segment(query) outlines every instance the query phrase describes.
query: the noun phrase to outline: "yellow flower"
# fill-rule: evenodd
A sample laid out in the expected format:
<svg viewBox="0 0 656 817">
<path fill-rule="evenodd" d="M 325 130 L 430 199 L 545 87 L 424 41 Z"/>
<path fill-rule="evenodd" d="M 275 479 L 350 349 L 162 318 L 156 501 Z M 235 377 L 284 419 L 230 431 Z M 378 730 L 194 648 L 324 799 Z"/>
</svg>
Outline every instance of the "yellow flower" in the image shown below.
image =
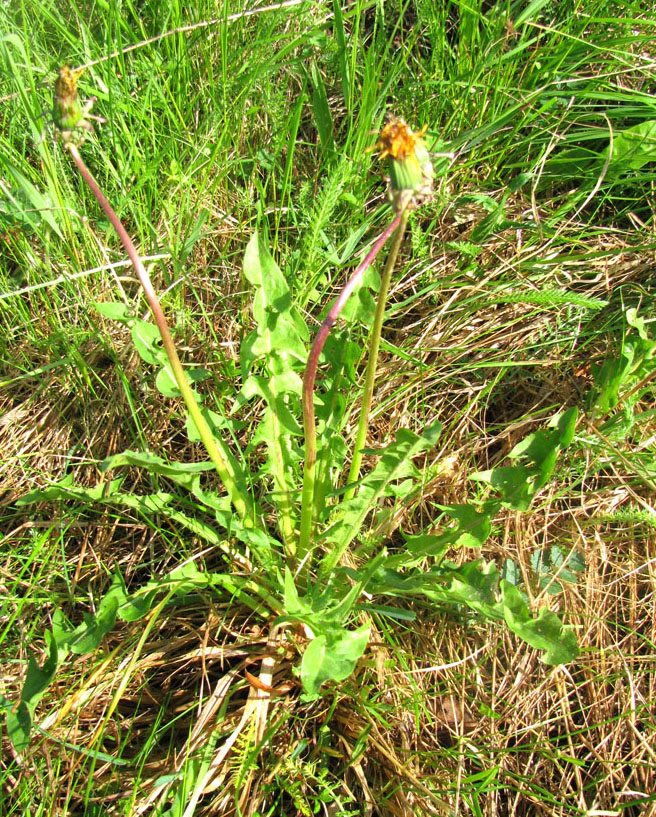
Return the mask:
<svg viewBox="0 0 656 817">
<path fill-rule="evenodd" d="M 375 149 L 379 150 L 381 159 L 387 159 L 390 176 L 390 191 L 393 202 L 398 209 L 402 202 L 409 194 L 416 205 L 432 197 L 434 171 L 430 158 L 422 137 L 426 131 L 426 127 L 417 133 L 413 132 L 404 120 L 399 118 L 392 118 L 383 128 Z"/>
</svg>

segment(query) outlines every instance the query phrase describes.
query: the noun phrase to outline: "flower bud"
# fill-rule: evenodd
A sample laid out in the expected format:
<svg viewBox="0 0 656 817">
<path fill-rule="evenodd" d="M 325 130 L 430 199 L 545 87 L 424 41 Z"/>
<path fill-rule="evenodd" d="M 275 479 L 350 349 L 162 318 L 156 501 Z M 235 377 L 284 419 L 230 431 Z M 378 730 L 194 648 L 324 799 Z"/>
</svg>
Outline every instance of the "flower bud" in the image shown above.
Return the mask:
<svg viewBox="0 0 656 817">
<path fill-rule="evenodd" d="M 73 71 L 67 66 L 62 66 L 59 71 L 55 86 L 53 106 L 53 119 L 57 128 L 62 131 L 70 131 L 80 124 L 83 117 L 83 110 L 78 98 L 77 83 L 82 71 Z"/>
</svg>

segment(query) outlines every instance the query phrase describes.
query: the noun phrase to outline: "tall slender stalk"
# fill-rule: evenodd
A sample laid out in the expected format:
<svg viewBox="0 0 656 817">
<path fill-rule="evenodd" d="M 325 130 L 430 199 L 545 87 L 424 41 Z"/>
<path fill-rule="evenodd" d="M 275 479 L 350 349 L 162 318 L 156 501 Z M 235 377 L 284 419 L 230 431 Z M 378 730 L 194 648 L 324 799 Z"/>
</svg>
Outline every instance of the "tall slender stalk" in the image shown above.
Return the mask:
<svg viewBox="0 0 656 817">
<path fill-rule="evenodd" d="M 91 190 L 116 231 L 135 269 L 161 337 L 164 349 L 177 385 L 209 456 L 240 518 L 245 522 L 255 523 L 255 511 L 250 496 L 239 488 L 231 463 L 222 455 L 213 434 L 200 409 L 187 380 L 165 317 L 149 276 L 130 237 L 84 162 L 74 142 L 69 142 L 66 146 L 83 178 Z"/>
<path fill-rule="evenodd" d="M 391 277 L 402 242 L 406 228 L 409 214 L 406 204 L 399 214 L 398 227 L 394 236 L 385 268 L 383 273 L 369 345 L 369 354 L 358 427 L 348 479 L 348 487 L 344 496 L 345 501 L 354 496 L 359 475 L 367 434 L 373 395 L 382 327 Z"/>
<path fill-rule="evenodd" d="M 303 384 L 303 414 L 305 441 L 305 455 L 299 544 L 296 555 L 298 561 L 304 559 L 310 549 L 312 529 L 315 519 L 316 506 L 314 501 L 315 495 L 316 464 L 317 456 L 316 424 L 314 409 L 314 388 L 319 358 L 332 327 L 335 323 L 346 302 L 388 239 L 403 220 L 404 210 L 401 210 L 391 223 L 376 241 L 367 255 L 348 281 L 324 320 L 315 338 L 304 373 Z"/>
</svg>

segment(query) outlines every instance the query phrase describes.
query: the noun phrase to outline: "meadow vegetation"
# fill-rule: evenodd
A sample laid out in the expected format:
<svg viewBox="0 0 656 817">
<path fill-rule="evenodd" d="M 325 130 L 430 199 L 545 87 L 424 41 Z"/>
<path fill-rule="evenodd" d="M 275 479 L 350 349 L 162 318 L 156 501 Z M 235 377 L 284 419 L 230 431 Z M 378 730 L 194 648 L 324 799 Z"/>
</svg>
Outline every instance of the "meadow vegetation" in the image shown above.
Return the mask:
<svg viewBox="0 0 656 817">
<path fill-rule="evenodd" d="M 654 263 L 655 58 L 653 13 L 642 4 L 593 2 L 286 2 L 274 5 L 103 1 L 25 2 L 0 7 L 0 237 L 0 712 L 0 815 L 308 815 L 384 817 L 419 815 L 639 815 L 656 808 L 656 531 Z M 344 284 L 394 217 L 376 141 L 389 116 L 401 116 L 423 135 L 434 177 L 361 281 L 328 334 L 315 381 L 317 464 L 308 470 L 302 382 L 311 344 Z M 78 89 L 99 117 L 78 151 L 129 233 L 159 296 L 185 371 L 182 385 L 118 235 L 51 123 L 52 88 L 62 65 L 85 68 Z M 364 446 L 359 420 L 377 298 L 391 271 Z"/>
</svg>

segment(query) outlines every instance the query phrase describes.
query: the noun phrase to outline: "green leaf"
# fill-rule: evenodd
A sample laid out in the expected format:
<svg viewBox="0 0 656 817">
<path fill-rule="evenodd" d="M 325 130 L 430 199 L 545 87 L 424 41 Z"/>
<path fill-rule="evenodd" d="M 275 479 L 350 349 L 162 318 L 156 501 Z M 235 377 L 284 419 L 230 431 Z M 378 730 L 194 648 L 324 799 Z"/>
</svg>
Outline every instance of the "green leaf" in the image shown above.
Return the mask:
<svg viewBox="0 0 656 817">
<path fill-rule="evenodd" d="M 506 507 L 524 511 L 528 509 L 535 493 L 534 485 L 535 469 L 519 466 L 498 467 L 486 471 L 476 472 L 470 475 L 470 479 L 487 483 L 501 494 L 501 502 Z"/>
<path fill-rule="evenodd" d="M 2 698 L 2 703 L 6 713 L 6 724 L 7 734 L 16 752 L 21 753 L 29 747 L 29 740 L 32 724 L 32 716 L 27 705 L 24 701 L 20 701 L 16 709 L 12 708 L 11 703 L 8 699 Z"/>
<path fill-rule="evenodd" d="M 488 483 L 491 487 L 500 492 L 502 505 L 517 510 L 527 510 L 534 496 L 551 478 L 559 452 L 570 444 L 573 438 L 578 414 L 576 408 L 571 408 L 554 416 L 549 423 L 549 431 L 539 430 L 527 437 L 513 448 L 508 456 L 511 460 L 528 461 L 530 465 L 503 466 L 470 475 L 471 479 Z"/>
<path fill-rule="evenodd" d="M 318 636 L 310 642 L 303 655 L 300 672 L 304 693 L 303 700 L 310 701 L 318 698 L 322 684 L 328 681 L 343 681 L 353 673 L 357 662 L 364 652 L 369 641 L 370 625 L 364 625 L 355 631 L 351 631 L 340 628 Z"/>
<path fill-rule="evenodd" d="M 122 302 L 95 302 L 94 305 L 96 309 L 100 314 L 109 319 L 118 321 L 125 324 L 130 324 L 136 319 L 133 310 L 127 305 Z"/>
<path fill-rule="evenodd" d="M 168 360 L 163 361 L 163 365 L 157 375 L 155 383 L 157 390 L 166 397 L 176 398 L 180 396 L 181 392 Z M 189 367 L 184 370 L 185 379 L 189 384 L 201 382 L 211 376 L 211 373 L 201 367 Z M 192 389 L 195 398 L 198 403 L 202 403 L 202 395 Z"/>
<path fill-rule="evenodd" d="M 511 585 L 518 586 L 521 582 L 522 578 L 520 569 L 512 559 L 507 558 L 504 562 L 501 572 L 501 578 L 507 580 Z"/>
<path fill-rule="evenodd" d="M 310 72 L 310 79 L 312 87 L 312 107 L 322 150 L 334 151 L 335 147 L 333 137 L 333 123 L 324 82 L 320 71 L 314 58 L 311 63 Z"/>
<path fill-rule="evenodd" d="M 109 483 L 101 484 L 91 488 L 84 488 L 72 485 L 72 477 L 68 476 L 58 483 L 42 489 L 36 489 L 28 493 L 16 501 L 17 506 L 29 505 L 36 502 L 75 499 L 91 504 L 95 504 L 106 500 L 120 489 L 123 479 L 113 480 Z"/>
<path fill-rule="evenodd" d="M 613 175 L 622 175 L 628 172 L 640 170 L 645 164 L 656 160 L 656 119 L 641 122 L 641 123 L 625 130 L 614 133 L 612 141 L 601 157 L 605 164 L 610 152 L 610 159 L 607 173 Z"/>
<path fill-rule="evenodd" d="M 163 364 L 166 360 L 166 356 L 162 346 L 161 336 L 156 325 L 142 320 L 136 320 L 132 328 L 132 338 L 138 353 L 142 359 L 147 363 L 155 365 Z"/>
<path fill-rule="evenodd" d="M 292 617 L 304 616 L 311 613 L 311 606 L 299 596 L 293 576 L 289 568 L 285 568 L 284 583 L 284 607 L 286 614 Z"/>
<path fill-rule="evenodd" d="M 216 440 L 222 439 L 218 432 L 223 429 L 229 428 L 234 429 L 240 427 L 235 422 L 218 413 L 211 410 L 202 405 L 201 412 Z M 186 425 L 186 431 L 190 442 L 199 442 L 202 440 L 195 423 L 188 414 L 187 416 Z"/>
<path fill-rule="evenodd" d="M 496 594 L 498 583 L 498 571 L 494 562 L 483 563 L 476 561 L 466 563 L 456 568 L 450 569 L 447 573 L 449 580 L 444 590 L 449 601 L 456 601 L 465 605 L 487 617 L 493 619 L 503 618 L 503 612 L 499 609 Z M 430 591 L 425 591 L 426 595 L 430 596 Z"/>
<path fill-rule="evenodd" d="M 407 467 L 413 457 L 434 447 L 442 428 L 438 421 L 434 421 L 420 436 L 407 429 L 401 429 L 397 432 L 395 441 L 380 452 L 381 458 L 372 471 L 361 480 L 358 493 L 351 499 L 339 505 L 331 517 L 336 519 L 325 534 L 325 539 L 334 545 L 323 561 L 321 569 L 324 575 L 329 575 L 349 545 L 360 532 L 366 516 L 384 494 L 387 486 L 392 480 L 404 477 L 407 473 Z"/>
<path fill-rule="evenodd" d="M 27 705 L 32 714 L 38 702 L 51 682 L 58 666 L 60 656 L 57 642 L 51 632 L 46 632 L 45 638 L 48 649 L 48 657 L 41 668 L 31 654 L 28 658 L 28 668 L 21 695 L 21 701 Z"/>
<path fill-rule="evenodd" d="M 297 487 L 296 472 L 299 459 L 298 447 L 293 438 L 303 432 L 293 412 L 302 389 L 302 381 L 296 370 L 305 364 L 307 330 L 292 308 L 289 288 L 285 279 L 261 238 L 256 233 L 249 242 L 244 259 L 244 275 L 254 288 L 253 315 L 258 328 L 246 338 L 241 347 L 241 364 L 244 385 L 237 401 L 242 402 L 258 395 L 263 397 L 267 406 L 261 423 L 252 439 L 253 446 L 264 441 L 267 447 L 267 456 L 262 471 L 273 475 L 274 489 L 272 496 L 278 507 L 278 524 L 284 541 L 290 544 L 294 536 L 296 513 L 291 501 L 291 494 Z M 252 375 L 251 370 L 259 357 L 263 359 L 260 373 Z"/>
<path fill-rule="evenodd" d="M 406 546 L 413 556 L 422 557 L 431 556 L 439 559 L 450 546 L 469 547 L 480 547 L 490 535 L 492 514 L 489 508 L 479 511 L 473 506 L 465 504 L 435 506 L 457 521 L 457 526 L 440 534 L 423 534 L 406 537 Z"/>
<path fill-rule="evenodd" d="M 51 632 L 46 632 L 45 638 L 49 656 L 41 667 L 33 656 L 29 654 L 27 671 L 19 703 L 15 708 L 7 698 L 2 698 L 2 704 L 6 712 L 6 720 L 7 732 L 16 751 L 21 752 L 28 748 L 33 716 L 36 706 L 53 679 L 60 660 L 60 652 L 55 638 Z"/>
<path fill-rule="evenodd" d="M 176 462 L 169 463 L 159 456 L 146 452 L 140 452 L 128 450 L 112 456 L 103 461 L 100 468 L 104 472 L 123 466 L 135 466 L 145 468 L 151 473 L 158 474 L 169 478 L 173 481 L 191 490 L 195 487 L 198 474 L 214 469 L 214 464 L 208 461 L 196 463 Z"/>
<path fill-rule="evenodd" d="M 563 663 L 573 660 L 579 652 L 574 633 L 563 626 L 559 618 L 545 608 L 541 609 L 537 617 L 532 618 L 526 603 L 518 589 L 505 579 L 501 580 L 501 599 L 498 598 L 498 572 L 495 563 L 470 562 L 457 567 L 435 567 L 428 571 L 414 569 L 406 574 L 380 567 L 370 588 L 370 592 L 404 596 L 419 594 L 440 603 L 457 603 L 468 607 L 493 620 L 505 620 L 510 630 L 532 646 L 544 651 L 543 662 L 551 664 Z"/>
<path fill-rule="evenodd" d="M 243 262 L 243 270 L 245 278 L 253 285 L 255 293 L 252 308 L 254 319 L 260 328 L 270 330 L 278 316 L 288 313 L 291 305 L 289 288 L 285 279 L 261 237 L 258 233 L 254 233 L 247 246 Z"/>
<path fill-rule="evenodd" d="M 509 628 L 531 646 L 544 651 L 542 658 L 544 663 L 553 665 L 571 662 L 576 658 L 579 652 L 574 632 L 564 626 L 558 617 L 546 608 L 541 608 L 536 618 L 531 618 L 528 608 L 518 589 L 508 582 L 502 580 L 501 585 L 502 601 L 504 616 Z"/>
<path fill-rule="evenodd" d="M 346 321 L 359 321 L 366 326 L 370 326 L 374 320 L 376 305 L 372 292 L 378 292 L 380 288 L 380 276 L 372 264 L 364 274 L 340 313 L 340 319 Z M 327 314 L 332 305 L 325 311 Z"/>
<path fill-rule="evenodd" d="M 45 222 L 63 242 L 64 237 L 56 220 L 54 214 L 57 210 L 49 199 L 36 188 L 29 179 L 4 157 L 1 162 L 3 167 L 14 180 L 17 188 L 12 194 L 5 186 L 3 191 L 15 209 L 13 214 L 19 222 L 24 222 L 36 228 L 41 221 Z"/>
<path fill-rule="evenodd" d="M 67 640 L 70 650 L 76 654 L 86 654 L 97 648 L 106 634 L 114 627 L 118 609 L 120 604 L 125 602 L 127 597 L 121 573 L 115 573 L 109 590 L 102 598 L 94 614 L 84 614 L 84 622 L 70 634 Z"/>
</svg>

